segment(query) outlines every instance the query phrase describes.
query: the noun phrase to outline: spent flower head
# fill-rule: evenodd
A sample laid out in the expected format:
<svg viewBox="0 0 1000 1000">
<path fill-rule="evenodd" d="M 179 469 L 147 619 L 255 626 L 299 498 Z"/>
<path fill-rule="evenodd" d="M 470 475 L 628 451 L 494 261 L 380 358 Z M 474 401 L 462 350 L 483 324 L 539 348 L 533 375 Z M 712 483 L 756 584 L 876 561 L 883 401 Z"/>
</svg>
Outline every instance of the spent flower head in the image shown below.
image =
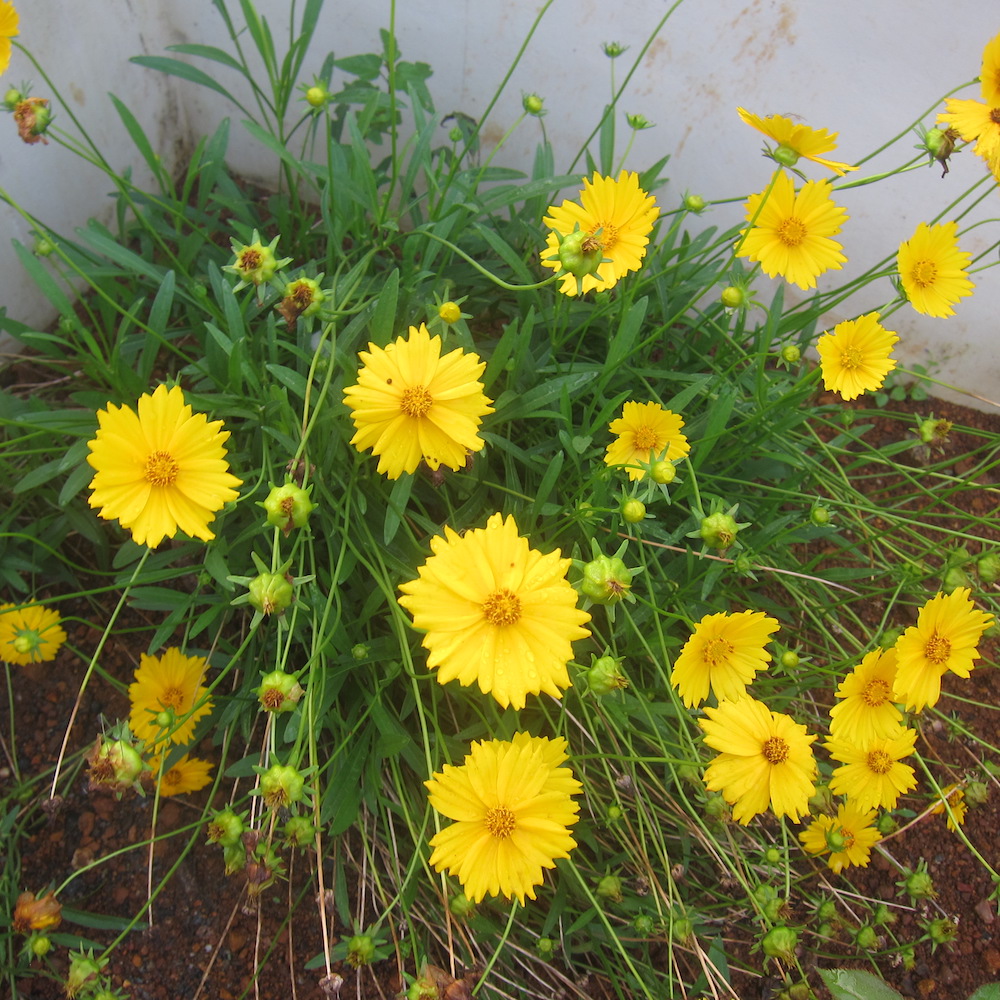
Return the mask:
<svg viewBox="0 0 1000 1000">
<path fill-rule="evenodd" d="M 258 287 L 271 281 L 279 270 L 291 262 L 292 258 L 278 259 L 275 252 L 280 235 L 275 237 L 265 246 L 257 230 L 254 230 L 249 244 L 244 244 L 235 238 L 231 238 L 231 247 L 235 257 L 231 264 L 223 266 L 222 270 L 236 275 L 240 280 L 234 287 L 234 292 L 252 284 Z"/>
</svg>

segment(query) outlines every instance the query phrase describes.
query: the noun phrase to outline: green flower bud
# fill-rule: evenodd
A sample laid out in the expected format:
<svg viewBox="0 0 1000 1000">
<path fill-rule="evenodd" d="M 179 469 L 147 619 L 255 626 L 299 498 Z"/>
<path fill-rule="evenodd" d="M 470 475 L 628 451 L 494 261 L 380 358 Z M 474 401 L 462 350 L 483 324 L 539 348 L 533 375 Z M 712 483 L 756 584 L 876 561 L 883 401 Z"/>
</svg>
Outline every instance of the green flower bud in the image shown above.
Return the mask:
<svg viewBox="0 0 1000 1000">
<path fill-rule="evenodd" d="M 645 519 L 646 515 L 646 505 L 634 497 L 624 501 L 621 506 L 621 513 L 624 520 L 628 523 L 638 523 Z"/>
<path fill-rule="evenodd" d="M 438 310 L 439 318 L 448 324 L 455 324 L 461 317 L 461 309 L 458 304 L 452 301 L 448 301 L 441 304 Z"/>
<path fill-rule="evenodd" d="M 984 805 L 988 798 L 989 790 L 988 786 L 985 782 L 978 780 L 971 780 L 966 784 L 965 791 L 965 801 L 969 806 L 976 807 Z"/>
<path fill-rule="evenodd" d="M 927 899 L 934 899 L 937 894 L 931 877 L 926 868 L 926 862 L 921 861 L 917 868 L 911 871 L 900 881 L 895 884 L 906 893 L 912 900 Z"/>
<path fill-rule="evenodd" d="M 331 96 L 325 87 L 317 84 L 309 87 L 305 91 L 305 99 L 310 106 L 316 108 L 321 107 L 327 103 Z"/>
<path fill-rule="evenodd" d="M 794 167 L 800 158 L 800 154 L 790 146 L 780 145 L 772 153 L 773 159 L 780 164 L 787 167 Z"/>
<path fill-rule="evenodd" d="M 556 950 L 557 945 L 555 941 L 548 937 L 540 937 L 536 942 L 535 948 L 536 952 L 542 959 L 547 960 L 552 958 Z"/>
<path fill-rule="evenodd" d="M 873 925 L 878 926 L 885 926 L 896 922 L 896 916 L 885 903 L 880 902 L 876 906 L 873 912 L 872 921 Z"/>
<path fill-rule="evenodd" d="M 904 630 L 900 628 L 892 628 L 884 631 L 881 635 L 878 641 L 878 645 L 883 649 L 889 649 L 894 647 Z"/>
<path fill-rule="evenodd" d="M 92 980 L 96 980 L 108 962 L 108 958 L 95 958 L 92 949 L 87 952 L 70 952 L 70 962 L 66 981 L 64 985 L 65 991 L 68 997 L 73 998 Z"/>
<path fill-rule="evenodd" d="M 747 296 L 745 290 L 738 286 L 732 285 L 724 288 L 720 295 L 720 300 L 725 308 L 735 309 L 745 305 Z"/>
<path fill-rule="evenodd" d="M 671 926 L 671 937 L 685 946 L 689 946 L 693 943 L 695 927 L 693 922 L 689 917 L 681 916 L 674 919 Z"/>
<path fill-rule="evenodd" d="M 655 927 L 655 923 L 652 917 L 647 914 L 638 914 L 633 921 L 633 926 L 637 934 L 643 937 L 649 937 L 654 933 Z"/>
<path fill-rule="evenodd" d="M 55 244 L 46 236 L 42 235 L 37 235 L 32 250 L 35 255 L 41 257 L 46 257 L 52 254 L 56 248 Z"/>
<path fill-rule="evenodd" d="M 405 1000 L 440 1000 L 441 992 L 436 982 L 427 972 L 425 968 L 420 975 L 410 986 L 404 995 Z"/>
<path fill-rule="evenodd" d="M 25 95 L 15 87 L 10 87 L 4 94 L 3 103 L 6 110 L 12 112 L 19 103 L 24 100 Z"/>
<path fill-rule="evenodd" d="M 626 120 L 629 127 L 637 131 L 647 129 L 654 126 L 643 114 L 632 114 L 626 113 Z"/>
<path fill-rule="evenodd" d="M 303 776 L 292 766 L 276 764 L 267 769 L 254 768 L 260 776 L 258 791 L 267 806 L 272 809 L 284 808 L 303 799 L 305 782 Z"/>
<path fill-rule="evenodd" d="M 246 851 L 241 843 L 225 845 L 223 849 L 223 857 L 225 869 L 225 874 L 229 876 L 237 873 L 243 871 L 246 866 Z"/>
<path fill-rule="evenodd" d="M 875 822 L 875 827 L 883 837 L 887 836 L 896 830 L 898 825 L 894 817 L 888 812 L 883 812 L 878 815 Z"/>
<path fill-rule="evenodd" d="M 784 669 L 789 670 L 795 669 L 800 664 L 800 658 L 798 653 L 792 650 L 786 650 L 779 658 L 779 662 Z"/>
<path fill-rule="evenodd" d="M 288 819 L 283 828 L 283 833 L 287 844 L 294 847 L 307 848 L 315 843 L 316 829 L 311 819 L 305 816 L 296 816 Z"/>
<path fill-rule="evenodd" d="M 449 902 L 449 909 L 452 915 L 459 919 L 466 919 L 475 913 L 475 904 L 463 893 L 459 893 L 451 898 Z"/>
<path fill-rule="evenodd" d="M 596 888 L 596 895 L 613 903 L 621 903 L 623 900 L 622 885 L 622 881 L 619 877 L 612 875 L 607 875 L 600 880 Z"/>
<path fill-rule="evenodd" d="M 790 964 L 794 961 L 796 947 L 798 943 L 798 934 L 793 929 L 783 926 L 778 926 L 771 929 L 764 937 L 761 942 L 762 949 L 768 957 L 778 959 Z"/>
<path fill-rule="evenodd" d="M 629 682 L 619 669 L 622 657 L 603 656 L 599 658 L 595 657 L 587 675 L 588 686 L 591 693 L 597 696 L 605 696 L 613 691 L 628 687 Z"/>
<path fill-rule="evenodd" d="M 848 843 L 848 838 L 846 837 L 842 828 L 832 827 L 826 831 L 825 837 L 827 848 L 833 853 L 838 853 L 843 851 Z"/>
<path fill-rule="evenodd" d="M 352 646 L 351 653 L 353 658 L 357 661 L 363 661 L 369 658 L 370 652 L 370 648 L 365 644 L 359 643 Z"/>
<path fill-rule="evenodd" d="M 263 675 L 261 684 L 255 691 L 262 709 L 269 712 L 285 712 L 292 711 L 304 693 L 295 676 L 280 670 L 276 670 Z"/>
<path fill-rule="evenodd" d="M 455 144 L 463 140 L 463 133 L 461 128 L 457 126 L 453 126 L 449 132 L 449 140 Z"/>
<path fill-rule="evenodd" d="M 558 249 L 558 258 L 564 270 L 579 278 L 594 274 L 598 271 L 604 256 L 603 249 L 600 244 L 591 234 L 578 230 L 560 238 Z"/>
<path fill-rule="evenodd" d="M 911 944 L 905 944 L 900 947 L 898 953 L 902 960 L 902 966 L 905 971 L 912 971 L 916 962 L 916 955 L 914 946 Z"/>
<path fill-rule="evenodd" d="M 980 556 L 976 563 L 976 570 L 981 581 L 985 584 L 992 584 L 1000 578 L 1000 553 L 993 551 Z"/>
<path fill-rule="evenodd" d="M 764 856 L 767 863 L 773 865 L 777 865 L 782 861 L 784 856 L 781 850 L 772 846 L 767 849 Z"/>
<path fill-rule="evenodd" d="M 613 805 L 608 806 L 606 812 L 606 819 L 609 824 L 615 823 L 621 820 L 624 815 L 623 810 L 617 805 L 611 804 Z"/>
<path fill-rule="evenodd" d="M 966 587 L 971 588 L 972 584 L 968 575 L 961 566 L 951 566 L 946 571 L 944 575 L 942 588 L 944 592 L 950 593 L 958 588 Z"/>
<path fill-rule="evenodd" d="M 50 952 L 52 945 L 51 939 L 47 936 L 42 934 L 36 934 L 31 936 L 28 942 L 29 949 L 32 955 L 37 958 L 42 958 Z"/>
<path fill-rule="evenodd" d="M 537 117 L 541 117 L 545 114 L 543 104 L 543 100 L 537 93 L 531 93 L 522 96 L 522 107 L 527 114 Z"/>
<path fill-rule="evenodd" d="M 683 206 L 687 211 L 697 214 L 702 212 L 706 206 L 704 198 L 699 195 L 687 194 L 684 199 Z"/>
<path fill-rule="evenodd" d="M 266 615 L 270 615 L 276 612 L 281 613 L 290 606 L 294 597 L 292 584 L 286 576 L 278 573 L 262 573 L 249 582 L 249 602 L 256 609 Z"/>
<path fill-rule="evenodd" d="M 810 521 L 816 526 L 825 526 L 829 525 L 832 516 L 830 510 L 824 506 L 815 503 L 810 510 Z"/>
<path fill-rule="evenodd" d="M 207 832 L 208 842 L 220 844 L 224 848 L 240 845 L 242 836 L 246 828 L 243 816 L 228 808 L 216 812 L 208 825 Z"/>
<path fill-rule="evenodd" d="M 773 899 L 764 906 L 762 911 L 765 919 L 772 924 L 777 923 L 785 914 L 787 909 L 784 900 L 778 899 Z"/>
<path fill-rule="evenodd" d="M 801 357 L 801 351 L 798 346 L 789 344 L 784 346 L 781 350 L 780 354 L 783 361 L 788 364 L 794 364 L 800 361 Z"/>
<path fill-rule="evenodd" d="M 604 53 L 608 58 L 613 59 L 618 57 L 624 53 L 628 47 L 622 45 L 618 42 L 604 42 L 601 47 Z"/>
<path fill-rule="evenodd" d="M 816 908 L 815 914 L 817 919 L 824 922 L 829 922 L 837 919 L 837 912 L 836 901 L 825 896 L 820 902 Z"/>
<path fill-rule="evenodd" d="M 370 935 L 363 934 L 351 937 L 347 943 L 347 961 L 354 968 L 370 964 L 375 955 L 376 947 L 374 940 Z"/>
<path fill-rule="evenodd" d="M 733 568 L 736 573 L 743 575 L 747 575 L 752 572 L 754 565 L 752 558 L 744 552 L 735 557 L 733 561 Z"/>
<path fill-rule="evenodd" d="M 652 463 L 650 470 L 650 475 L 653 481 L 660 485 L 668 485 L 673 482 L 676 476 L 676 467 L 673 462 L 665 460 L 660 460 Z"/>
<path fill-rule="evenodd" d="M 713 793 L 708 795 L 705 804 L 705 813 L 709 818 L 721 821 L 728 815 L 728 805 L 719 793 Z"/>
<path fill-rule="evenodd" d="M 700 521 L 699 534 L 703 541 L 710 547 L 723 551 L 733 545 L 740 527 L 731 515 L 719 512 L 705 517 Z"/>
<path fill-rule="evenodd" d="M 855 943 L 861 950 L 868 951 L 876 949 L 878 945 L 878 934 L 874 927 L 868 925 L 864 925 L 857 930 L 855 934 Z"/>
<path fill-rule="evenodd" d="M 926 151 L 935 156 L 940 151 L 946 140 L 946 131 L 937 127 L 932 127 L 925 132 L 923 145 Z"/>
<path fill-rule="evenodd" d="M 617 603 L 627 595 L 631 588 L 632 574 L 620 558 L 601 555 L 584 566 L 581 588 L 583 594 L 595 603 L 609 605 Z"/>
</svg>

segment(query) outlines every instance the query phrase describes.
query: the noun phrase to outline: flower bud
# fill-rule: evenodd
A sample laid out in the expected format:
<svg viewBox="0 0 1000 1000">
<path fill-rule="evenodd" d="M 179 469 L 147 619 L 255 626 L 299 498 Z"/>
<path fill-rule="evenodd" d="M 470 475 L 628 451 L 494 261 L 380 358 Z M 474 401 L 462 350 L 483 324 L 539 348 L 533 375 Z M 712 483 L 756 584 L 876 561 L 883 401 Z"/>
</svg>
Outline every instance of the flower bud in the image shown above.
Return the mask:
<svg viewBox="0 0 1000 1000">
<path fill-rule="evenodd" d="M 259 791 L 266 805 L 272 809 L 284 808 L 303 799 L 305 783 L 303 776 L 292 766 L 276 764 L 265 770 L 257 769 L 260 776 Z"/>
<path fill-rule="evenodd" d="M 745 305 L 747 296 L 745 290 L 738 286 L 732 285 L 723 289 L 720 295 L 720 300 L 724 307 L 732 309 L 738 308 Z"/>
<path fill-rule="evenodd" d="M 970 780 L 965 787 L 965 799 L 969 806 L 977 807 L 985 804 L 988 798 L 989 790 L 988 786 L 985 782 L 978 780 Z"/>
<path fill-rule="evenodd" d="M 660 485 L 668 485 L 673 482 L 676 476 L 676 467 L 673 462 L 665 460 L 660 460 L 652 463 L 650 469 L 650 475 L 653 481 Z"/>
<path fill-rule="evenodd" d="M 623 46 L 618 42 L 604 42 L 601 47 L 604 53 L 608 58 L 613 59 L 621 55 L 627 50 L 627 46 Z"/>
<path fill-rule="evenodd" d="M 16 106 L 23 100 L 25 95 L 15 87 L 10 87 L 4 94 L 3 102 L 4 106 L 7 111 L 13 112 Z"/>
<path fill-rule="evenodd" d="M 980 556 L 976 563 L 976 570 L 981 581 L 985 584 L 991 584 L 1000 579 L 1000 553 L 993 551 Z"/>
<path fill-rule="evenodd" d="M 449 140 L 455 144 L 463 140 L 463 132 L 461 128 L 457 126 L 453 126 L 449 132 Z"/>
<path fill-rule="evenodd" d="M 548 960 L 552 958 L 556 950 L 556 943 L 553 939 L 546 937 L 540 937 L 536 942 L 535 949 L 540 958 L 544 960 Z"/>
<path fill-rule="evenodd" d="M 15 907 L 12 920 L 13 928 L 16 933 L 27 935 L 33 931 L 44 931 L 58 926 L 61 921 L 61 904 L 57 901 L 53 890 L 49 890 L 40 896 L 30 892 L 24 892 L 19 895 Z"/>
<path fill-rule="evenodd" d="M 819 527 L 829 525 L 832 516 L 830 510 L 824 506 L 819 504 L 814 504 L 811 509 L 809 517 L 812 524 Z"/>
<path fill-rule="evenodd" d="M 243 834 L 246 828 L 243 817 L 229 808 L 216 812 L 208 826 L 207 831 L 208 843 L 218 843 L 225 848 L 239 845 Z"/>
<path fill-rule="evenodd" d="M 622 659 L 610 656 L 603 656 L 594 660 L 587 674 L 588 687 L 591 693 L 597 696 L 603 696 L 620 689 L 628 687 L 630 681 L 618 670 Z"/>
<path fill-rule="evenodd" d="M 578 278 L 595 274 L 599 269 L 604 257 L 603 249 L 593 235 L 579 229 L 567 235 L 559 237 L 557 256 L 564 270 Z"/>
<path fill-rule="evenodd" d="M 795 949 L 798 943 L 798 934 L 791 928 L 784 926 L 778 926 L 771 929 L 762 939 L 761 944 L 764 954 L 771 958 L 775 958 L 790 964 L 795 960 Z"/>
<path fill-rule="evenodd" d="M 825 837 L 827 848 L 833 853 L 843 852 L 848 844 L 848 838 L 845 834 L 842 828 L 833 827 L 828 829 L 825 833 Z"/>
<path fill-rule="evenodd" d="M 307 848 L 315 843 L 316 829 L 311 819 L 305 816 L 296 816 L 291 818 L 284 824 L 283 833 L 287 844 L 294 847 Z"/>
<path fill-rule="evenodd" d="M 352 657 L 357 661 L 364 661 L 370 656 L 370 648 L 365 644 L 359 643 L 352 646 L 351 653 Z"/>
<path fill-rule="evenodd" d="M 266 520 L 269 525 L 281 528 L 286 536 L 291 532 L 292 528 L 302 528 L 306 526 L 311 513 L 316 507 L 310 496 L 312 487 L 305 489 L 292 482 L 279 486 L 272 486 L 267 498 L 260 504 L 266 511 Z"/>
<path fill-rule="evenodd" d="M 911 871 L 906 877 L 895 884 L 900 888 L 913 900 L 926 899 L 934 899 L 937 894 L 931 877 L 926 868 L 926 862 L 922 861 L 915 870 Z"/>
<path fill-rule="evenodd" d="M 223 851 L 223 857 L 225 869 L 225 874 L 228 876 L 235 874 L 244 870 L 246 866 L 246 851 L 241 844 L 234 844 L 230 845 L 225 845 Z"/>
<path fill-rule="evenodd" d="M 855 934 L 855 943 L 861 950 L 868 951 L 874 950 L 878 945 L 878 934 L 874 927 L 866 924 L 859 928 Z"/>
<path fill-rule="evenodd" d="M 615 556 L 601 555 L 584 566 L 581 588 L 583 594 L 595 603 L 606 605 L 615 604 L 624 598 L 631 588 L 632 574 L 621 559 Z"/>
<path fill-rule="evenodd" d="M 463 893 L 459 893 L 451 898 L 449 902 L 449 909 L 452 915 L 459 919 L 466 919 L 475 913 L 475 904 Z"/>
<path fill-rule="evenodd" d="M 837 911 L 836 902 L 832 899 L 828 897 L 824 897 L 820 902 L 815 911 L 817 919 L 823 922 L 828 922 L 837 919 Z"/>
<path fill-rule="evenodd" d="M 647 914 L 638 914 L 633 921 L 633 927 L 637 934 L 643 937 L 649 937 L 655 932 L 655 923 L 652 917 Z"/>
<path fill-rule="evenodd" d="M 50 952 L 52 945 L 52 941 L 47 935 L 35 934 L 29 939 L 28 946 L 32 955 L 37 958 L 43 958 Z"/>
<path fill-rule="evenodd" d="M 98 738 L 93 749 L 87 759 L 89 766 L 88 773 L 91 789 L 104 788 L 114 792 L 120 797 L 125 790 L 136 785 L 143 771 L 148 769 L 141 756 L 134 746 L 128 741 L 105 736 Z"/>
<path fill-rule="evenodd" d="M 789 344 L 783 347 L 780 353 L 782 361 L 788 364 L 794 364 L 799 362 L 801 358 L 801 350 L 797 345 Z"/>
<path fill-rule="evenodd" d="M 885 903 L 881 902 L 876 905 L 873 912 L 872 923 L 876 926 L 885 926 L 896 922 L 896 916 Z"/>
<path fill-rule="evenodd" d="M 796 150 L 789 146 L 783 145 L 779 145 L 771 154 L 773 159 L 780 164 L 787 167 L 794 167 L 798 162 L 800 155 Z"/>
<path fill-rule="evenodd" d="M 318 108 L 323 106 L 329 101 L 331 96 L 324 86 L 318 84 L 314 84 L 306 89 L 304 95 L 307 102 L 311 107 Z"/>
<path fill-rule="evenodd" d="M 522 107 L 527 114 L 537 117 L 541 117 L 545 114 L 543 106 L 543 100 L 537 93 L 531 93 L 522 96 Z"/>
<path fill-rule="evenodd" d="M 779 658 L 780 665 L 787 670 L 795 669 L 799 665 L 800 659 L 799 654 L 792 650 L 786 650 Z"/>
<path fill-rule="evenodd" d="M 706 206 L 706 202 L 702 196 L 694 194 L 689 194 L 684 197 L 683 206 L 687 211 L 697 214 L 701 213 Z"/>
<path fill-rule="evenodd" d="M 596 888 L 596 895 L 609 901 L 615 903 L 623 902 L 622 881 L 619 877 L 612 875 L 607 875 L 600 880 Z"/>
<path fill-rule="evenodd" d="M 887 836 L 897 830 L 898 824 L 890 812 L 882 812 L 877 817 L 875 823 L 875 827 L 883 837 Z"/>
<path fill-rule="evenodd" d="M 49 256 L 55 251 L 56 247 L 54 243 L 45 235 L 37 235 L 35 239 L 32 251 L 36 256 L 43 257 Z"/>
<path fill-rule="evenodd" d="M 733 545 L 740 527 L 731 515 L 719 512 L 706 516 L 701 520 L 698 533 L 707 546 L 723 551 Z"/>
<path fill-rule="evenodd" d="M 292 711 L 304 693 L 295 676 L 280 670 L 276 670 L 262 675 L 262 682 L 255 692 L 263 710 L 276 713 Z"/>
<path fill-rule="evenodd" d="M 347 943 L 347 961 L 354 968 L 370 964 L 375 955 L 376 946 L 373 938 L 367 934 L 352 936 Z"/>
<path fill-rule="evenodd" d="M 256 609 L 266 615 L 270 615 L 276 612 L 281 613 L 292 603 L 294 596 L 292 584 L 287 576 L 277 573 L 262 573 L 249 582 L 249 602 Z"/>
<path fill-rule="evenodd" d="M 461 317 L 461 308 L 455 301 L 446 301 L 439 306 L 438 312 L 439 318 L 449 325 L 458 322 Z"/>
<path fill-rule="evenodd" d="M 655 126 L 642 114 L 632 114 L 626 113 L 626 120 L 629 127 L 637 131 L 644 130 Z"/>
<path fill-rule="evenodd" d="M 95 959 L 92 948 L 89 952 L 71 952 L 68 973 L 64 988 L 68 997 L 74 998 L 89 981 L 97 978 L 103 968 L 108 963 L 108 958 Z"/>
<path fill-rule="evenodd" d="M 609 824 L 615 823 L 621 820 L 624 815 L 623 810 L 617 805 L 611 804 L 613 805 L 608 806 L 606 812 L 606 819 Z"/>
<path fill-rule="evenodd" d="M 931 155 L 932 159 L 937 161 L 943 167 L 942 178 L 949 172 L 949 159 L 954 152 L 957 141 L 961 137 L 959 131 L 952 126 L 945 129 L 934 127 L 924 133 L 922 146 L 918 144 L 917 149 L 922 148 Z"/>
<path fill-rule="evenodd" d="M 624 501 L 621 506 L 621 513 L 624 520 L 628 523 L 638 523 L 645 519 L 646 515 L 646 505 L 634 497 Z"/>
<path fill-rule="evenodd" d="M 765 860 L 768 864 L 775 865 L 779 864 L 783 859 L 784 856 L 781 850 L 772 846 L 765 851 Z"/>
</svg>

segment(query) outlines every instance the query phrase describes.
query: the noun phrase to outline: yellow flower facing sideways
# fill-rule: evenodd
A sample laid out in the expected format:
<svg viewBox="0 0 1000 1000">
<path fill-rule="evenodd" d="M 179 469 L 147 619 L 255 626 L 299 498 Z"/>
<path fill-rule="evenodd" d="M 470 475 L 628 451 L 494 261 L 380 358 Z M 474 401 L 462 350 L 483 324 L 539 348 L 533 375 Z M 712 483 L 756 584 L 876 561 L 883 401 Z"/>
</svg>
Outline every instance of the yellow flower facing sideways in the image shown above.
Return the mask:
<svg viewBox="0 0 1000 1000">
<path fill-rule="evenodd" d="M 152 394 L 142 394 L 135 412 L 130 407 L 111 404 L 97 413 L 99 428 L 89 444 L 88 462 L 95 470 L 89 503 L 105 519 L 117 519 L 138 544 L 154 548 L 165 538 L 173 538 L 178 531 L 206 541 L 215 537 L 208 525 L 225 503 L 236 500 L 241 481 L 229 472 L 224 443 L 229 437 L 220 420 L 209 423 L 205 414 L 193 414 L 180 387 L 159 386 Z"/>
<path fill-rule="evenodd" d="M 832 201 L 830 181 L 807 181 L 797 194 L 792 179 L 782 171 L 778 171 L 769 189 L 749 197 L 745 211 L 747 221 L 752 220 L 751 227 L 742 231 L 735 255 L 759 263 L 768 277 L 780 276 L 803 290 L 815 288 L 818 276 L 831 269 L 840 269 L 847 259 L 840 244 L 832 239 L 847 218 L 846 211 Z"/>
<path fill-rule="evenodd" d="M 422 461 L 433 471 L 443 466 L 457 471 L 465 466 L 470 454 L 481 450 L 485 443 L 478 433 L 483 415 L 494 412 L 479 380 L 486 366 L 476 354 L 456 349 L 442 356 L 442 337 L 431 337 L 424 323 L 382 348 L 370 343 L 368 351 L 358 353 L 362 363 L 357 383 L 344 389 L 344 402 L 350 409 L 356 432 L 350 442 L 360 453 L 369 450 L 380 459 L 376 470 L 394 480 L 404 473 L 414 473 Z"/>
<path fill-rule="evenodd" d="M 158 788 L 161 798 L 197 791 L 211 782 L 211 770 L 213 765 L 208 761 L 185 754 L 168 768 L 159 779 Z M 159 772 L 159 762 L 154 759 L 151 763 L 154 778 Z"/>
<path fill-rule="evenodd" d="M 535 887 L 543 882 L 544 870 L 554 868 L 556 859 L 567 857 L 576 844 L 568 829 L 578 821 L 579 805 L 571 798 L 583 789 L 568 766 L 562 766 L 567 759 L 565 738 L 548 739 L 518 732 L 511 741 L 492 740 L 473 743 L 461 766 L 446 765 L 426 783 L 432 808 L 453 821 L 429 841 L 433 851 L 429 862 L 439 871 L 446 870 L 458 879 L 471 902 L 480 902 L 486 895 L 516 898 L 523 906 L 525 897 L 536 899 Z"/>
<path fill-rule="evenodd" d="M 428 651 L 427 668 L 436 669 L 438 682 L 444 684 L 456 679 L 465 687 L 476 682 L 483 693 L 490 694 L 504 707 L 524 708 L 527 694 L 546 693 L 558 699 L 571 682 L 566 666 L 573 655 L 572 642 L 587 637 L 590 614 L 577 608 L 578 593 L 565 578 L 572 560 L 561 558 L 559 550 L 546 554 L 530 548 L 527 539 L 520 537 L 513 517 L 496 513 L 490 517 L 485 528 L 472 529 L 461 535 L 445 526 L 444 535 L 431 538 L 432 555 L 418 571 L 418 578 L 400 586 L 399 604 L 412 615 L 414 627 L 425 632 L 421 643 Z"/>
<path fill-rule="evenodd" d="M 767 151 L 770 156 L 786 166 L 794 166 L 800 157 L 828 168 L 839 176 L 858 168 L 842 162 L 825 159 L 818 154 L 833 151 L 836 147 L 837 133 L 831 133 L 824 129 L 814 129 L 781 115 L 757 116 L 738 106 L 737 112 L 742 121 L 777 143 L 777 150 Z"/>
<path fill-rule="evenodd" d="M 815 790 L 816 765 L 811 746 L 816 737 L 787 715 L 769 710 L 765 704 L 747 696 L 704 709 L 706 718 L 699 721 L 706 745 L 717 751 L 719 755 L 706 768 L 704 779 L 709 791 L 721 791 L 724 798 L 733 808 L 733 818 L 745 826 L 755 816 L 770 809 L 777 818 L 786 815 L 795 821 L 808 812 L 810 798 Z"/>
<path fill-rule="evenodd" d="M 971 254 L 959 249 L 956 238 L 957 222 L 953 221 L 932 226 L 920 222 L 912 238 L 901 243 L 897 257 L 897 266 L 901 282 L 912 307 L 921 314 L 942 318 L 954 315 L 953 307 L 961 298 L 971 295 L 975 286 L 967 276 L 966 268 L 971 260 Z"/>
<path fill-rule="evenodd" d="M 595 273 L 581 277 L 583 293 L 610 289 L 627 274 L 640 268 L 645 255 L 648 239 L 659 213 L 654 198 L 641 189 L 637 174 L 622 170 L 617 179 L 595 172 L 592 179 L 584 179 L 578 203 L 566 200 L 559 206 L 551 206 L 542 222 L 552 230 L 541 255 L 541 265 L 556 271 L 563 269 L 558 257 L 560 240 L 576 232 L 585 234 L 581 250 L 590 253 L 600 251 L 604 259 Z M 577 295 L 579 287 L 575 275 L 568 274 L 559 281 L 559 290 L 568 295 Z"/>
</svg>

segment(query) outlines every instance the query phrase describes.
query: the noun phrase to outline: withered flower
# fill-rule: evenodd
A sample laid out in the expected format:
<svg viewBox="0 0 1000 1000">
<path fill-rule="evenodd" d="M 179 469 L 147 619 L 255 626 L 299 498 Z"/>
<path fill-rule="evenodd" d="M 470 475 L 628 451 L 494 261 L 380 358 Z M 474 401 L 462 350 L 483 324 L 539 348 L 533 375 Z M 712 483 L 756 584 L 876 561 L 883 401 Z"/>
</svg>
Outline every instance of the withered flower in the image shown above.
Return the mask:
<svg viewBox="0 0 1000 1000">
<path fill-rule="evenodd" d="M 13 111 L 13 116 L 18 128 L 18 133 L 23 142 L 30 144 L 40 142 L 47 144 L 44 134 L 52 118 L 48 99 L 32 97 L 23 99 L 16 104 Z"/>
<path fill-rule="evenodd" d="M 61 921 L 61 905 L 56 899 L 52 889 L 37 897 L 33 892 L 24 892 L 19 895 L 13 915 L 13 928 L 18 933 L 27 935 L 34 931 L 44 931 L 58 926 Z"/>
</svg>

